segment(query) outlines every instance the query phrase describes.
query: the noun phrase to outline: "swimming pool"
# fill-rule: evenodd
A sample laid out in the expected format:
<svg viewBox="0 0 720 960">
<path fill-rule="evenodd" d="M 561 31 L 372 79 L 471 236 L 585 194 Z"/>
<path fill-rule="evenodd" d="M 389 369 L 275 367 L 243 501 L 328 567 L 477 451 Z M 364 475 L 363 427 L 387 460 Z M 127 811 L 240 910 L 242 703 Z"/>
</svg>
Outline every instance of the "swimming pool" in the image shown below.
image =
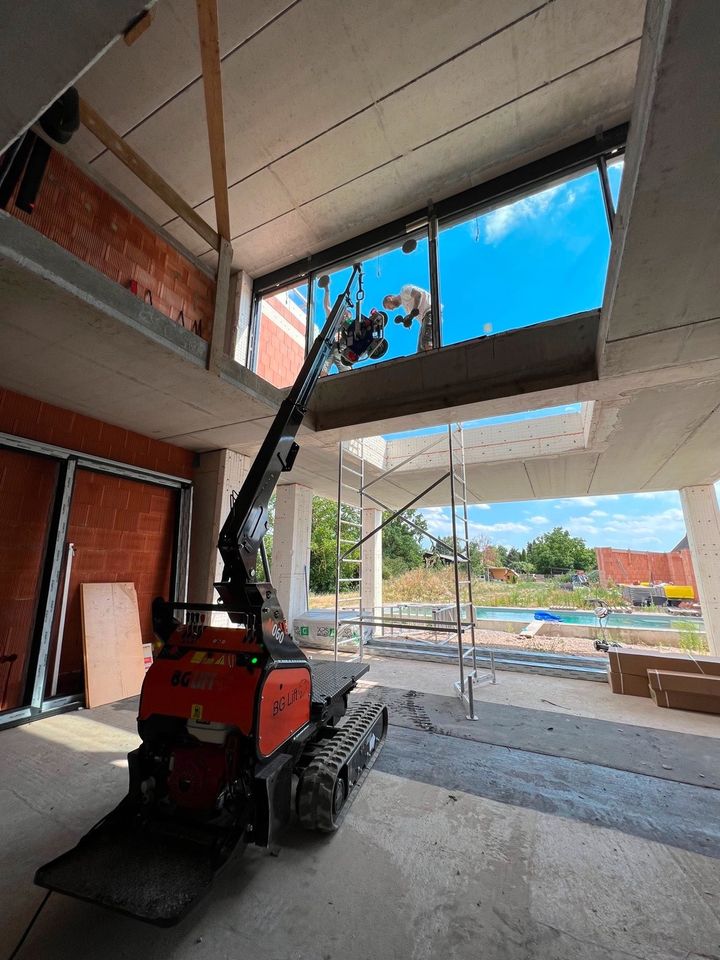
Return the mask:
<svg viewBox="0 0 720 960">
<path fill-rule="evenodd" d="M 611 613 L 605 621 L 605 627 L 648 630 L 682 630 L 681 623 L 692 623 L 698 631 L 704 632 L 705 628 L 702 618 L 688 617 L 674 617 L 667 614 Z M 529 622 L 534 619 L 536 608 L 476 607 L 477 619 L 519 622 Z M 550 612 L 560 617 L 562 623 L 598 627 L 598 621 L 593 612 L 583 611 L 550 610 Z"/>
</svg>

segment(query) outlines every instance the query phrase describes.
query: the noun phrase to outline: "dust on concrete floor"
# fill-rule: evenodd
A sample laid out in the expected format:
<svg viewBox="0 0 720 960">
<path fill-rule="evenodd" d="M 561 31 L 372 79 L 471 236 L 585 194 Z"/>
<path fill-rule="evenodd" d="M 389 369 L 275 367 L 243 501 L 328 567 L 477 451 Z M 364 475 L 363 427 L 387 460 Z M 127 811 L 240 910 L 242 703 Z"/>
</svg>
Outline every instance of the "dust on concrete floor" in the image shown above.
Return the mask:
<svg viewBox="0 0 720 960">
<path fill-rule="evenodd" d="M 549 756 L 393 724 L 386 747 L 336 836 L 324 839 L 291 829 L 278 859 L 251 848 L 220 874 L 208 899 L 178 927 L 165 931 L 53 894 L 17 960 L 129 960 L 253 958 L 260 960 L 355 960 L 386 957 L 581 960 L 720 958 L 720 827 L 710 811 L 717 808 L 718 790 L 610 768 L 599 763 Z M 68 847 L 121 797 L 126 787 L 125 752 L 136 744 L 134 700 L 107 707 L 51 718 L 3 732 L 0 765 L 5 842 L 0 857 L 0 887 L 3 953 L 9 953 L 43 895 L 31 882 L 35 867 Z M 561 711 L 552 701 L 585 717 L 608 709 L 602 684 L 504 673 L 496 687 L 477 688 L 481 699 L 538 710 L 538 721 L 551 726 Z M 434 697 L 447 691 L 444 665 L 385 660 L 371 664 L 371 682 L 417 689 L 424 685 Z M 687 714 L 674 720 L 691 744 L 711 733 L 707 717 Z M 621 706 L 629 715 L 615 721 L 645 726 L 661 712 L 640 702 Z M 440 707 L 461 723 L 460 703 L 449 697 Z"/>
</svg>

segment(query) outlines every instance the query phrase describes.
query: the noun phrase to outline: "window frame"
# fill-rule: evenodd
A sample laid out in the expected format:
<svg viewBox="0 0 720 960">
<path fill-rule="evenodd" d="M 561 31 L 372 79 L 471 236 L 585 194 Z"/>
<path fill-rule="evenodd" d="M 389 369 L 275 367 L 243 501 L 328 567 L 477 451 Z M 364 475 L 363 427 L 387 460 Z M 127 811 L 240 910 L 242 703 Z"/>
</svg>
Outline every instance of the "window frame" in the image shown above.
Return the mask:
<svg viewBox="0 0 720 960">
<path fill-rule="evenodd" d="M 616 211 L 612 201 L 606 165 L 624 155 L 629 124 L 623 124 L 461 192 L 418 211 L 257 278 L 253 281 L 252 314 L 248 343 L 248 367 L 256 373 L 260 317 L 260 303 L 263 298 L 308 283 L 308 319 L 305 351 L 307 355 L 312 345 L 311 333 L 315 281 L 318 275 L 328 273 L 398 246 L 411 237 L 425 236 L 427 240 L 432 303 L 441 303 L 438 261 L 438 237 L 440 230 L 541 191 L 554 183 L 562 182 L 596 169 L 599 175 L 608 231 L 612 239 Z M 435 349 L 442 349 L 442 326 L 439 309 L 435 318 Z"/>
</svg>

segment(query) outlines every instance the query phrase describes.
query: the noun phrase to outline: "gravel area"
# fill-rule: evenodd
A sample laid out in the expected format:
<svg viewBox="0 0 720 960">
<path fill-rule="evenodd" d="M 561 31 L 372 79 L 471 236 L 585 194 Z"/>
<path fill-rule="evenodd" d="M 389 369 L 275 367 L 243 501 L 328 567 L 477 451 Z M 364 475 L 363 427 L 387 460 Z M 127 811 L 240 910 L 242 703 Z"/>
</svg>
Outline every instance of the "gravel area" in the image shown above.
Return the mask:
<svg viewBox="0 0 720 960">
<path fill-rule="evenodd" d="M 532 638 L 525 638 L 508 632 L 482 629 L 477 631 L 476 638 L 478 645 L 484 645 L 567 654 L 572 654 L 605 658 L 606 654 L 595 650 L 593 640 L 586 638 L 573 638 L 544 635 L 538 635 Z M 671 649 L 655 645 L 633 645 L 623 644 L 623 648 L 634 649 L 654 650 Z"/>
</svg>

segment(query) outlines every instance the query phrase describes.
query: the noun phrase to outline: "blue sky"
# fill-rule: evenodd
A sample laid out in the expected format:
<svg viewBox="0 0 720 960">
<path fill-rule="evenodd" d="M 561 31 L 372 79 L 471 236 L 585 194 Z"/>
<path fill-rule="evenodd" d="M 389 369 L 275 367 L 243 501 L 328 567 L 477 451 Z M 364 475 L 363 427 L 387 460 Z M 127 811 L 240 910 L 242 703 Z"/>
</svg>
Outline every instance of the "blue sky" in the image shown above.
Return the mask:
<svg viewBox="0 0 720 960">
<path fill-rule="evenodd" d="M 475 505 L 470 508 L 471 538 L 488 538 L 491 542 L 521 548 L 530 540 L 558 526 L 566 528 L 575 536 L 582 537 L 588 545 L 664 552 L 672 549 L 686 533 L 678 491 L 663 491 L 619 495 Z M 428 521 L 430 531 L 438 537 L 450 534 L 450 508 L 426 508 L 421 511 Z M 714 486 L 720 501 L 720 480 Z"/>
<path fill-rule="evenodd" d="M 610 243 L 598 173 L 594 170 L 440 231 L 438 248 L 442 312 L 442 338 L 445 345 L 481 336 L 490 335 L 597 307 L 602 300 Z M 380 307 L 383 297 L 409 283 L 429 290 L 428 241 L 422 238 L 413 253 L 404 254 L 399 248 L 364 260 L 365 308 Z M 391 319 L 386 331 L 389 347 L 385 360 L 416 352 L 419 326 L 415 322 L 409 331 Z M 350 266 L 331 273 L 331 299 L 342 290 L 350 274 Z M 617 196 L 621 179 L 622 163 L 609 166 L 612 193 Z M 325 318 L 321 291 L 316 288 L 314 322 L 320 326 Z"/>
<path fill-rule="evenodd" d="M 475 505 L 469 509 L 472 537 L 488 537 L 492 542 L 522 548 L 530 540 L 560 525 L 584 539 L 589 546 L 608 546 L 617 548 L 662 551 L 670 550 L 684 536 L 685 530 L 679 495 L 676 491 L 635 494 Z M 427 508 L 422 511 L 433 534 L 443 536 L 450 533 L 450 512 L 448 508 Z"/>
</svg>

